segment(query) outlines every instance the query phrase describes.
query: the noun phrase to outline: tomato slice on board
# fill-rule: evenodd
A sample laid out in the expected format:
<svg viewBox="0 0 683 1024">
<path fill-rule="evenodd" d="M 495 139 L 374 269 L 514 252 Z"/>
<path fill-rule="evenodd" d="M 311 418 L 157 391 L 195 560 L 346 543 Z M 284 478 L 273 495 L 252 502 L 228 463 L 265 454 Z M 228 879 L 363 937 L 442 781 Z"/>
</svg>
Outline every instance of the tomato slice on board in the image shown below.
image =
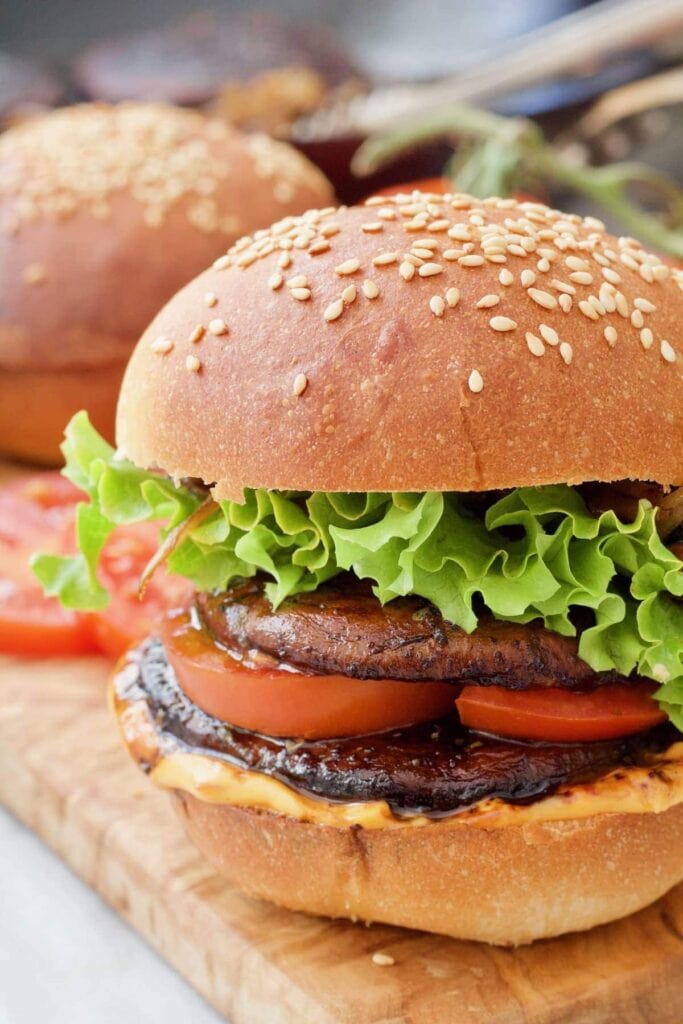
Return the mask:
<svg viewBox="0 0 683 1024">
<path fill-rule="evenodd" d="M 90 626 L 89 616 L 62 608 L 56 599 L 44 596 L 30 569 L 29 558 L 37 550 L 63 552 L 72 544 L 66 539 L 72 537 L 75 505 L 84 495 L 57 472 L 47 472 L 11 481 L 0 489 L 0 652 L 25 656 L 67 655 L 90 652 L 95 649 Z"/>
<path fill-rule="evenodd" d="M 179 684 L 190 700 L 207 713 L 232 725 L 273 736 L 319 739 L 363 734 L 436 719 L 453 710 L 454 690 L 452 684 L 356 679 L 340 675 L 312 675 L 268 665 L 246 664 L 216 644 L 208 632 L 194 625 L 189 614 L 185 612 L 166 616 L 161 631 L 168 659 L 174 670 Z"/>
<path fill-rule="evenodd" d="M 142 600 L 138 592 L 140 578 L 145 567 L 159 547 L 159 524 L 141 523 L 118 527 L 108 540 L 102 553 L 98 575 L 102 584 L 110 594 L 110 604 L 92 614 L 94 636 L 101 650 L 112 658 L 117 658 L 130 646 L 156 630 L 165 611 L 185 604 L 193 589 L 189 581 L 169 574 L 160 566 L 148 584 Z"/>
<path fill-rule="evenodd" d="M 14 583 L 0 577 L 0 652 L 25 656 L 43 656 L 81 654 L 96 651 L 89 616 L 62 608 L 56 599 L 45 597 L 38 586 L 32 587 Z"/>
<path fill-rule="evenodd" d="M 498 686 L 466 685 L 455 702 L 463 724 L 471 729 L 511 738 L 556 742 L 579 742 L 616 738 L 649 729 L 665 721 L 666 716 L 651 695 L 657 687 L 649 683 L 607 684 L 591 692 L 572 692 L 556 688 L 514 691 Z"/>
</svg>

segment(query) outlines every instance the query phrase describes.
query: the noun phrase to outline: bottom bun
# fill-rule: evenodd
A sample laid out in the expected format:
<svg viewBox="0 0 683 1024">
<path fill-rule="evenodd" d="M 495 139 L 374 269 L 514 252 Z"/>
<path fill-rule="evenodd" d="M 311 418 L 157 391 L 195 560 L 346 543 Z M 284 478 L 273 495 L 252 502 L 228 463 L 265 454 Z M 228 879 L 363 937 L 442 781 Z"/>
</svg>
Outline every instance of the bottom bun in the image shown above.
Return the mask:
<svg viewBox="0 0 683 1024">
<path fill-rule="evenodd" d="M 82 408 L 86 408 L 94 425 L 109 441 L 113 441 L 116 405 L 125 363 L 88 369 L 38 371 L 30 370 L 0 370 L 0 454 L 21 460 L 42 465 L 61 465 L 63 461 L 59 447 L 63 439 L 64 429 L 71 416 Z"/>
<path fill-rule="evenodd" d="M 608 814 L 563 821 L 531 822 L 504 828 L 454 827 L 445 820 L 417 828 L 374 829 L 344 828 L 311 823 L 269 812 L 203 801 L 184 791 L 175 791 L 175 798 L 191 839 L 220 874 L 248 894 L 291 909 L 331 917 L 375 921 L 500 945 L 517 945 L 591 927 L 626 916 L 650 904 L 683 879 L 680 839 L 683 834 L 683 803 L 660 813 Z"/>
</svg>

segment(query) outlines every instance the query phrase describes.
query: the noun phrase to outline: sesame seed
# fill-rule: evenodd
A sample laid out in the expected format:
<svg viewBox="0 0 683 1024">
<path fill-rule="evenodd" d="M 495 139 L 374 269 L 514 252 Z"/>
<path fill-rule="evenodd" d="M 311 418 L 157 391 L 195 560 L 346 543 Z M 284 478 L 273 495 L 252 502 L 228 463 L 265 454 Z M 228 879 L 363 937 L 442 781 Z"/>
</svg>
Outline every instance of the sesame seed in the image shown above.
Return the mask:
<svg viewBox="0 0 683 1024">
<path fill-rule="evenodd" d="M 422 260 L 429 260 L 433 258 L 434 254 L 431 249 L 421 248 L 414 246 L 411 249 L 411 253 L 415 256 Z"/>
<path fill-rule="evenodd" d="M 43 282 L 46 277 L 46 271 L 44 266 L 39 263 L 31 263 L 26 266 L 22 273 L 22 278 L 25 283 L 30 284 L 37 284 Z"/>
<path fill-rule="evenodd" d="M 668 279 L 670 272 L 669 267 L 664 264 L 658 264 L 653 267 L 652 272 L 654 280 L 658 282 L 662 282 Z"/>
<path fill-rule="evenodd" d="M 507 258 L 505 254 L 501 253 L 502 254 L 487 254 L 485 258 L 489 262 L 498 264 L 507 262 Z"/>
<path fill-rule="evenodd" d="M 452 226 L 447 233 L 450 238 L 460 241 L 469 241 L 471 238 L 471 228 L 466 224 L 459 223 Z"/>
<path fill-rule="evenodd" d="M 543 323 L 539 325 L 539 331 L 544 341 L 552 346 L 557 346 L 559 343 L 559 337 L 555 329 L 546 324 Z"/>
<path fill-rule="evenodd" d="M 197 373 L 201 368 L 201 361 L 194 355 L 187 355 L 185 362 L 186 369 L 191 372 Z"/>
<path fill-rule="evenodd" d="M 357 294 L 356 286 L 352 284 L 343 289 L 341 297 L 344 303 L 348 305 L 352 303 L 356 300 Z"/>
<path fill-rule="evenodd" d="M 447 305 L 451 308 L 455 308 L 458 303 L 460 298 L 460 294 L 459 290 L 455 287 L 451 287 L 446 290 L 445 294 Z"/>
<path fill-rule="evenodd" d="M 604 232 L 606 229 L 604 223 L 600 220 L 592 216 L 588 216 L 584 218 L 583 222 L 586 227 L 592 228 L 600 232 Z"/>
<path fill-rule="evenodd" d="M 427 230 L 431 232 L 438 232 L 445 231 L 449 227 L 450 223 L 447 219 L 435 219 L 427 226 Z"/>
<path fill-rule="evenodd" d="M 412 279 L 415 273 L 415 266 L 411 263 L 405 260 L 399 265 L 399 272 L 402 278 L 406 281 L 408 281 Z"/>
<path fill-rule="evenodd" d="M 360 268 L 360 261 L 356 258 L 352 258 L 343 262 L 335 267 L 335 273 L 340 276 L 350 275 L 356 273 Z"/>
<path fill-rule="evenodd" d="M 479 393 L 483 390 L 484 384 L 481 373 L 477 370 L 473 369 L 470 374 L 468 380 L 468 386 L 470 391 L 474 393 Z"/>
<path fill-rule="evenodd" d="M 419 247 L 428 249 L 431 251 L 439 248 L 439 241 L 435 239 L 427 237 L 414 240 L 413 247 Z"/>
<path fill-rule="evenodd" d="M 633 300 L 634 307 L 644 313 L 653 313 L 656 309 L 656 305 L 644 297 L 638 297 Z"/>
<path fill-rule="evenodd" d="M 651 349 L 654 341 L 653 331 L 647 327 L 643 327 L 640 331 L 640 340 L 643 348 L 647 350 Z"/>
<path fill-rule="evenodd" d="M 623 293 L 618 291 L 615 294 L 616 311 L 625 319 L 629 317 L 628 303 Z"/>
<path fill-rule="evenodd" d="M 661 354 L 666 361 L 672 363 L 676 362 L 677 358 L 677 355 L 671 344 L 666 340 L 661 340 L 660 347 Z"/>
<path fill-rule="evenodd" d="M 609 282 L 615 284 L 620 284 L 622 280 L 620 276 L 613 268 L 609 267 L 602 267 L 602 273 L 603 277 Z"/>
<path fill-rule="evenodd" d="M 571 345 L 565 341 L 560 344 L 559 351 L 561 356 L 564 362 L 568 365 L 572 362 L 573 356 L 573 350 Z"/>
<path fill-rule="evenodd" d="M 501 332 L 506 332 L 511 331 L 517 328 L 517 323 L 513 320 L 504 316 L 496 316 L 491 318 L 489 322 L 490 326 L 496 331 Z"/>
<path fill-rule="evenodd" d="M 593 276 L 589 273 L 585 271 L 576 271 L 569 274 L 570 280 L 578 284 L 589 285 L 593 283 Z"/>
<path fill-rule="evenodd" d="M 506 287 L 511 285 L 514 280 L 514 276 L 509 269 L 503 268 L 498 275 L 498 279 L 501 285 Z"/>
<path fill-rule="evenodd" d="M 535 356 L 540 357 L 544 355 L 545 351 L 545 347 L 542 340 L 532 333 L 528 331 L 525 336 L 529 351 Z"/>
<path fill-rule="evenodd" d="M 399 255 L 397 252 L 387 252 L 374 257 L 372 261 L 373 265 L 378 267 L 381 266 L 386 266 L 397 262 Z"/>
<path fill-rule="evenodd" d="M 614 347 L 616 343 L 618 338 L 618 334 L 616 329 L 613 325 L 609 325 L 604 328 L 604 336 L 610 347 Z"/>
<path fill-rule="evenodd" d="M 206 332 L 206 328 L 202 325 L 198 323 L 190 334 L 188 339 L 190 343 L 195 344 L 202 340 Z"/>
<path fill-rule="evenodd" d="M 633 326 L 639 329 L 644 326 L 644 317 L 642 311 L 636 308 L 632 311 L 630 319 Z"/>
<path fill-rule="evenodd" d="M 433 295 L 429 301 L 429 306 L 433 314 L 438 317 L 442 317 L 445 311 L 445 303 L 443 298 L 438 295 Z"/>
<path fill-rule="evenodd" d="M 394 209 L 390 207 L 385 207 L 377 211 L 377 216 L 384 220 L 395 220 L 397 215 Z"/>
<path fill-rule="evenodd" d="M 298 301 L 306 301 L 311 298 L 311 292 L 309 288 L 303 287 L 296 287 L 290 289 L 290 295 Z"/>
<path fill-rule="evenodd" d="M 551 263 L 546 257 L 542 257 L 544 258 L 539 259 L 536 265 L 538 270 L 543 273 L 547 273 L 550 269 Z"/>
<path fill-rule="evenodd" d="M 339 224 L 333 223 L 328 223 L 330 224 L 323 225 L 320 229 L 320 233 L 324 238 L 328 238 L 333 236 L 337 234 L 340 230 Z"/>
<path fill-rule="evenodd" d="M 307 277 L 303 275 L 297 275 L 287 280 L 287 287 L 291 289 L 296 288 L 307 288 L 309 285 Z"/>
<path fill-rule="evenodd" d="M 641 264 L 639 268 L 639 274 L 646 282 L 650 283 L 654 283 L 654 276 L 652 267 L 648 264 Z"/>
<path fill-rule="evenodd" d="M 207 307 L 214 307 L 218 302 L 218 296 L 213 292 L 207 292 L 204 297 L 204 301 Z"/>
<path fill-rule="evenodd" d="M 174 342 L 167 337 L 163 336 L 160 336 L 151 342 L 151 350 L 156 354 L 167 354 L 174 348 Z"/>
<path fill-rule="evenodd" d="M 569 313 L 572 307 L 572 296 L 563 292 L 559 297 L 558 301 L 560 306 L 564 313 Z"/>
<path fill-rule="evenodd" d="M 289 252 L 285 251 L 279 256 L 278 261 L 278 266 L 283 269 L 287 269 L 291 264 L 292 258 Z"/>
<path fill-rule="evenodd" d="M 558 303 L 556 298 L 550 293 L 546 291 L 534 288 L 529 288 L 527 293 L 534 302 L 546 309 L 552 309 L 557 307 Z"/>
<path fill-rule="evenodd" d="M 333 321 L 340 317 L 344 308 L 344 304 L 342 299 L 337 299 L 327 306 L 324 312 L 324 319 L 329 322 Z"/>
<path fill-rule="evenodd" d="M 372 961 L 375 965 L 382 966 L 391 966 L 395 964 L 395 959 L 391 955 L 380 952 L 375 952 L 372 956 Z"/>
<path fill-rule="evenodd" d="M 491 293 L 485 295 L 478 300 L 476 304 L 476 308 L 480 309 L 493 307 L 500 302 L 500 296 L 496 294 Z"/>
<path fill-rule="evenodd" d="M 587 300 L 588 302 L 598 314 L 599 316 L 603 316 L 606 312 L 605 308 L 596 295 L 590 295 Z"/>
<path fill-rule="evenodd" d="M 273 290 L 277 290 L 283 285 L 284 279 L 281 273 L 275 271 L 268 280 L 269 287 Z"/>
<path fill-rule="evenodd" d="M 553 279 L 550 283 L 551 287 L 560 292 L 570 295 L 576 295 L 576 290 L 574 286 L 558 279 Z"/>
<path fill-rule="evenodd" d="M 448 261 L 454 261 L 464 255 L 463 250 L 454 248 L 450 248 L 443 252 L 443 258 Z"/>
<path fill-rule="evenodd" d="M 226 254 L 216 259 L 213 263 L 213 268 L 217 270 L 224 270 L 228 268 L 231 264 L 231 257 Z"/>
<path fill-rule="evenodd" d="M 620 253 L 620 259 L 623 265 L 633 270 L 638 271 L 639 265 L 635 259 L 631 255 L 627 253 Z"/>
<path fill-rule="evenodd" d="M 530 269 L 526 269 L 521 272 L 520 277 L 520 282 L 524 288 L 528 288 L 534 284 L 536 280 L 536 274 Z"/>
<path fill-rule="evenodd" d="M 303 394 L 307 387 L 308 383 L 308 379 L 304 373 L 298 373 L 293 380 L 292 389 L 292 393 L 297 397 Z"/>
<path fill-rule="evenodd" d="M 507 252 L 513 255 L 522 257 L 527 255 L 526 250 L 519 244 L 514 243 L 510 244 L 506 247 Z"/>
<path fill-rule="evenodd" d="M 575 255 L 571 255 L 565 258 L 566 265 L 573 271 L 589 271 L 589 265 L 587 261 Z"/>
<path fill-rule="evenodd" d="M 217 318 L 210 321 L 208 329 L 211 334 L 217 336 L 228 334 L 228 328 L 225 322 L 222 318 Z"/>
<path fill-rule="evenodd" d="M 371 280 L 367 279 L 363 281 L 362 288 L 364 295 L 369 299 L 373 299 L 379 296 L 379 288 L 376 283 Z"/>
<path fill-rule="evenodd" d="M 420 277 L 429 277 L 437 275 L 443 272 L 443 268 L 441 264 L 432 262 L 433 263 L 426 263 L 418 268 L 418 273 Z"/>
<path fill-rule="evenodd" d="M 599 316 L 597 312 L 591 304 L 584 300 L 579 302 L 579 308 L 584 315 L 589 318 L 593 320 L 598 320 Z"/>
<path fill-rule="evenodd" d="M 475 254 L 469 254 L 459 258 L 458 262 L 461 266 L 468 267 L 482 266 L 485 261 L 483 256 Z"/>
<path fill-rule="evenodd" d="M 309 246 L 308 251 L 309 255 L 313 256 L 321 254 L 329 250 L 330 246 L 329 242 L 323 239 L 316 242 Z"/>
<path fill-rule="evenodd" d="M 599 299 L 605 311 L 609 313 L 616 311 L 616 299 L 613 291 L 610 291 L 611 285 L 604 281 L 600 288 Z"/>
<path fill-rule="evenodd" d="M 381 220 L 378 221 L 368 222 L 361 225 L 361 231 L 368 233 L 375 233 L 383 231 L 384 225 Z"/>
</svg>

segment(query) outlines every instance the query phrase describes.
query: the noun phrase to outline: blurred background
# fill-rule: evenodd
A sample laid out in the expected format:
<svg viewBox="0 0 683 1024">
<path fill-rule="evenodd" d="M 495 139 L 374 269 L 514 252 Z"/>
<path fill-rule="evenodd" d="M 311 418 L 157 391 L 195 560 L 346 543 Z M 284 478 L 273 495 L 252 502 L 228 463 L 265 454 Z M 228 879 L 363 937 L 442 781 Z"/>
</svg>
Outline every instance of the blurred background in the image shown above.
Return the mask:
<svg viewBox="0 0 683 1024">
<path fill-rule="evenodd" d="M 367 92 L 394 83 L 418 85 L 445 79 L 484 76 L 463 98 L 503 113 L 536 117 L 544 130 L 575 162 L 642 158 L 678 179 L 683 85 L 678 73 L 683 45 L 683 0 L 598 0 L 537 0 L 533 3 L 512 3 L 507 0 L 423 0 L 418 4 L 396 0 L 284 0 L 261 3 L 244 0 L 199 4 L 186 0 L 122 0 L 94 3 L 89 0 L 26 0 L 0 8 L 0 116 L 9 124 L 45 106 L 85 99 L 160 99 L 209 109 L 247 129 L 261 128 L 295 142 L 328 173 L 343 200 L 354 200 L 377 185 L 440 173 L 451 151 L 445 143 L 431 141 L 363 183 L 349 173 L 349 160 L 369 128 L 381 129 L 414 100 L 402 88 L 381 92 L 368 107 Z M 541 47 L 551 71 L 531 55 L 524 66 L 525 43 L 552 21 L 574 14 L 575 35 Z M 609 102 L 590 119 L 591 105 L 607 92 Z M 605 9 L 611 27 L 585 19 Z M 508 63 L 521 55 L 524 83 Z"/>
</svg>

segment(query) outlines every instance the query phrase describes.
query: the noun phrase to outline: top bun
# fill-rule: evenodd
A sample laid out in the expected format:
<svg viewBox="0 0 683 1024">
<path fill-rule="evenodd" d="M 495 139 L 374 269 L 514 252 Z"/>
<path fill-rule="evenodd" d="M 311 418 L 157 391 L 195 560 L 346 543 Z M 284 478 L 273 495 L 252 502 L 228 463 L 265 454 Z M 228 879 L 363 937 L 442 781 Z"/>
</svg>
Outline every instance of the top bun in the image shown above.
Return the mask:
<svg viewBox="0 0 683 1024">
<path fill-rule="evenodd" d="M 243 239 L 166 305 L 142 337 L 127 369 L 118 408 L 117 441 L 123 453 L 140 466 L 161 468 L 175 478 L 192 476 L 214 485 L 215 496 L 239 499 L 245 487 L 334 491 L 483 490 L 564 482 L 631 478 L 683 484 L 683 276 L 629 238 L 614 238 L 596 219 L 563 214 L 539 203 L 415 193 L 369 200 L 365 207 L 307 212 Z"/>
<path fill-rule="evenodd" d="M 0 139 L 0 376 L 15 370 L 14 393 L 30 375 L 62 373 L 61 380 L 50 379 L 51 400 L 58 401 L 62 380 L 65 394 L 70 386 L 68 375 L 93 373 L 93 387 L 108 374 L 114 381 L 108 401 L 108 422 L 98 424 L 112 435 L 115 403 L 122 370 L 139 335 L 164 302 L 239 236 L 278 217 L 331 201 L 332 189 L 322 174 L 292 148 L 261 135 L 248 136 L 195 112 L 152 103 L 131 103 L 114 106 L 98 104 L 70 107 L 31 120 L 6 132 Z M 4 447 L 11 428 L 0 411 L 0 447 Z M 80 375 L 80 401 L 71 412 L 87 401 L 90 384 Z M 24 405 L 41 399 L 34 393 L 23 395 Z M 12 401 L 2 393 L 3 406 Z"/>
</svg>

